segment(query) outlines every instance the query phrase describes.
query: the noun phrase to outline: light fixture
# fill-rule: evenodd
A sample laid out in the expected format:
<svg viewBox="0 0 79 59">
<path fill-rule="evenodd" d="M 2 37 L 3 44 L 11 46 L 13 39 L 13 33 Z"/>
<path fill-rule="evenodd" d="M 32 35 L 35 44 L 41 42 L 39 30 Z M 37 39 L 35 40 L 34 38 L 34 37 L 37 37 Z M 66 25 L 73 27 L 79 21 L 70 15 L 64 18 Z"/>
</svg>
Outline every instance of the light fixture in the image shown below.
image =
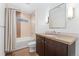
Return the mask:
<svg viewBox="0 0 79 59">
<path fill-rule="evenodd" d="M 67 12 L 68 10 L 67 15 L 68 19 L 73 19 L 74 17 L 75 12 L 74 9 L 75 11 L 74 4 L 70 3 L 67 5 Z"/>
<path fill-rule="evenodd" d="M 46 23 L 49 24 L 49 16 L 46 20 Z"/>
</svg>

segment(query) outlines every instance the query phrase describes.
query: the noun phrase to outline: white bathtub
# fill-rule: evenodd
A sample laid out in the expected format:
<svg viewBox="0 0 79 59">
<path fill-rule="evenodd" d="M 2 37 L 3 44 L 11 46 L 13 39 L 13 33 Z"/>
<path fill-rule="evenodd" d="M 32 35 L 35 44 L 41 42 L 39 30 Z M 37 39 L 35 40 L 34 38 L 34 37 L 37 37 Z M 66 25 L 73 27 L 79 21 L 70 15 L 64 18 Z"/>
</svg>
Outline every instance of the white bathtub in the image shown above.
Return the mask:
<svg viewBox="0 0 79 59">
<path fill-rule="evenodd" d="M 27 47 L 28 47 L 28 43 L 31 41 L 33 41 L 35 40 L 31 37 L 24 37 L 22 38 L 16 38 L 16 50 L 21 49 Z"/>
</svg>

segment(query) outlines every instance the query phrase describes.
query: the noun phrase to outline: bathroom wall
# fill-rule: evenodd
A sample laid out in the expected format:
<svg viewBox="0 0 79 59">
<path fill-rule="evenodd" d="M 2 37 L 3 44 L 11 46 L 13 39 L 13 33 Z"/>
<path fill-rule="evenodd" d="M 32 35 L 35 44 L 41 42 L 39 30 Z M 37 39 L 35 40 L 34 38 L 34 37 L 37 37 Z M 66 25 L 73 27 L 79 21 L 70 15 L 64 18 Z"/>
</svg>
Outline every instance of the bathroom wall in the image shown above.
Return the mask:
<svg viewBox="0 0 79 59">
<path fill-rule="evenodd" d="M 4 3 L 0 3 L 0 55 L 1 56 L 5 55 L 4 52 L 4 27 L 1 27 L 2 26 L 4 26 L 4 23 L 5 19 L 4 21 L 5 13 L 5 4 Z"/>
<path fill-rule="evenodd" d="M 66 24 L 67 24 L 65 29 L 49 29 L 49 27 L 47 23 L 46 22 L 47 18 L 48 20 L 48 16 L 49 12 L 48 14 L 50 8 L 49 8 L 46 6 L 42 7 L 41 5 L 41 8 L 37 9 L 36 18 L 37 20 L 36 33 L 43 33 L 47 31 L 51 31 L 55 30 L 57 32 L 63 32 L 70 33 L 74 33 L 78 34 L 77 37 L 79 37 L 79 4 L 75 4 L 75 18 L 70 20 L 68 19 L 66 19 Z M 76 42 L 76 55 L 79 55 L 79 38 Z M 54 4 L 53 6 L 52 4 L 52 8 L 56 6 L 58 4 Z"/>
<path fill-rule="evenodd" d="M 49 8 L 45 6 L 38 9 L 36 14 L 38 15 L 36 15 L 37 21 L 37 28 L 36 32 L 44 32 L 49 30 L 50 31 L 56 30 L 58 32 L 62 32 L 75 33 L 79 33 L 79 4 L 75 4 L 75 18 L 70 20 L 68 19 L 66 19 L 66 24 L 67 24 L 65 29 L 49 29 L 49 25 L 48 27 L 49 24 L 46 23 L 46 19 L 47 21 L 49 14 L 48 16 L 49 12 L 48 14 L 50 8 Z M 52 4 L 52 8 L 56 6 L 55 5 L 53 6 Z M 57 5 L 57 4 L 56 3 L 56 5 Z"/>
<path fill-rule="evenodd" d="M 79 33 L 79 4 L 75 4 L 75 18 L 68 20 L 70 19 L 66 19 L 66 28 L 64 29 L 55 29 L 56 31 L 61 32 L 62 32 L 75 33 Z M 47 29 L 51 31 L 54 29 Z"/>
<path fill-rule="evenodd" d="M 35 32 L 35 21 L 36 21 L 35 17 L 35 13 L 34 12 L 31 16 L 31 20 L 32 30 L 32 35 L 33 39 L 36 39 Z"/>
<path fill-rule="evenodd" d="M 56 6 L 60 4 L 61 3 L 55 3 L 53 4 L 49 3 L 51 4 L 46 3 L 48 4 L 44 3 L 40 3 L 37 8 L 35 14 L 36 24 L 36 28 L 35 29 L 36 33 L 41 33 L 45 32 L 49 30 L 49 27 L 47 23 L 48 18 L 49 14 L 49 12 L 50 8 L 54 8 Z"/>
</svg>

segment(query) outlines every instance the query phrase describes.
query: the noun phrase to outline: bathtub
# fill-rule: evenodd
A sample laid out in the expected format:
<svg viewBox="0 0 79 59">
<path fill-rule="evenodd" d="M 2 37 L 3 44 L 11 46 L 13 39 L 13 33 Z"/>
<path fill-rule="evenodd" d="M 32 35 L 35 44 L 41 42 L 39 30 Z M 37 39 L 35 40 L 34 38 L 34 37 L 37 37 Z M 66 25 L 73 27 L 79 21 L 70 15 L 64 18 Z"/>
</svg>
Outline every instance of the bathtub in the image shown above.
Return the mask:
<svg viewBox="0 0 79 59">
<path fill-rule="evenodd" d="M 31 41 L 36 41 L 31 37 L 23 37 L 21 38 L 16 38 L 16 45 L 15 50 L 22 49 L 23 48 L 28 47 L 28 43 Z"/>
</svg>

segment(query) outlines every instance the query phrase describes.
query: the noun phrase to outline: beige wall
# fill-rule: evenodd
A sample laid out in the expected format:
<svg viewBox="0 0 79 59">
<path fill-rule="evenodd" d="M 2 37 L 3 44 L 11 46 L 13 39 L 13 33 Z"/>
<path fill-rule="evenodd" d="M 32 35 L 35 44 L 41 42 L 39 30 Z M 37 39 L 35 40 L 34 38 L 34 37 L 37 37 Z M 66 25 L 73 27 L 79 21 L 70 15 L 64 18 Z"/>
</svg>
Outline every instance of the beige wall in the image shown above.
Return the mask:
<svg viewBox="0 0 79 59">
<path fill-rule="evenodd" d="M 31 36 L 32 34 L 32 27 L 31 23 L 21 22 L 21 37 Z M 25 18 L 30 20 L 31 21 L 30 17 L 31 16 L 23 13 L 21 15 Z"/>
<path fill-rule="evenodd" d="M 31 24 L 21 23 L 21 37 L 31 36 L 32 34 L 32 29 Z"/>
<path fill-rule="evenodd" d="M 20 22 L 16 22 L 16 37 L 21 37 L 21 23 Z M 20 14 L 20 12 L 16 12 L 16 16 L 19 16 Z"/>
<path fill-rule="evenodd" d="M 25 22 L 21 22 L 20 27 L 21 30 L 19 34 L 21 34 L 21 37 L 32 36 L 32 24 L 30 23 Z M 30 20 L 31 22 L 31 16 L 24 13 L 20 13 L 16 15 L 18 15 L 21 14 L 19 15 L 23 17 Z"/>
</svg>

